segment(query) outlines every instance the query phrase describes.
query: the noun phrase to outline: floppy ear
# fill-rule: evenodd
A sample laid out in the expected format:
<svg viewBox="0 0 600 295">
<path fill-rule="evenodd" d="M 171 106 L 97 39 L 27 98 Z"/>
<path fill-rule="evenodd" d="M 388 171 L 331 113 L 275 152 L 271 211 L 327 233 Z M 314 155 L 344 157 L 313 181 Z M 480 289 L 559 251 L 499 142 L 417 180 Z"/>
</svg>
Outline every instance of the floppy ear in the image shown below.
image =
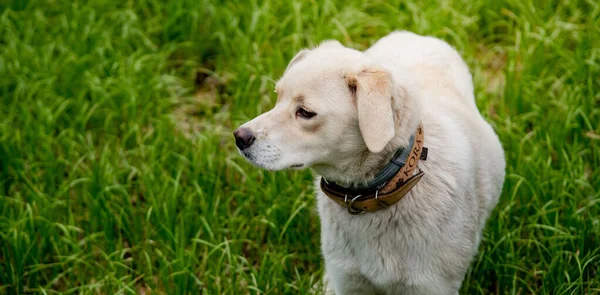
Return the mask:
<svg viewBox="0 0 600 295">
<path fill-rule="evenodd" d="M 303 49 L 295 55 L 289 63 L 284 73 L 288 71 L 292 66 L 293 65 L 305 57 L 305 56 L 311 51 L 307 49 Z"/>
<path fill-rule="evenodd" d="M 346 76 L 348 85 L 353 93 L 358 113 L 359 128 L 363 138 L 369 150 L 374 153 L 382 152 L 383 149 L 395 135 L 395 129 L 393 112 L 392 107 L 392 82 L 390 74 L 386 71 L 382 69 L 366 69 L 357 74 L 350 74 Z"/>
</svg>

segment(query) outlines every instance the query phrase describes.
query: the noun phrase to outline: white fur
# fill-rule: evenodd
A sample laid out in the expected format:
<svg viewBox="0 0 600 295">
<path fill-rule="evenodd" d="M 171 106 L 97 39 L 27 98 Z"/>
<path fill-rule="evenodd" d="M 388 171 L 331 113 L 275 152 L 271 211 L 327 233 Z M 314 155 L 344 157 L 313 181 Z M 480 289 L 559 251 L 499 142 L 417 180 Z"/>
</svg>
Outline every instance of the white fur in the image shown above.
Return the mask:
<svg viewBox="0 0 600 295">
<path fill-rule="evenodd" d="M 471 74 L 458 53 L 446 43 L 436 38 L 420 36 L 409 32 L 395 32 L 383 38 L 365 52 L 349 49 L 334 41 L 329 41 L 314 49 L 303 51 L 293 59 L 277 86 L 279 97 L 274 109 L 243 125 L 256 133 L 256 143 L 242 153 L 256 164 L 269 169 L 282 169 L 290 167 L 312 167 L 318 174 L 342 184 L 365 183 L 388 162 L 394 151 L 407 145 L 409 137 L 421 120 L 425 134 L 424 146 L 429 149 L 428 159 L 418 163 L 425 175 L 406 197 L 388 209 L 361 215 L 349 215 L 346 209 L 323 195 L 318 185 L 320 178 L 315 179 L 319 214 L 321 218 L 322 253 L 325 259 L 327 291 L 338 295 L 353 294 L 457 294 L 472 257 L 476 254 L 482 229 L 501 192 L 505 171 L 504 154 L 498 138 L 488 123 L 481 117 L 475 104 Z M 372 126 L 385 126 L 388 109 L 393 112 L 395 134 L 380 152 L 380 144 L 368 145 L 363 140 L 374 136 L 361 134 L 361 130 L 379 131 Z M 365 116 L 359 116 L 360 108 L 369 108 L 370 103 L 392 104 L 392 108 L 379 106 L 375 109 L 383 113 L 379 116 L 369 115 L 373 125 L 365 127 Z M 362 81 L 359 74 L 373 71 L 386 74 L 376 83 Z M 300 106 L 318 114 L 312 119 L 299 118 L 295 113 Z M 348 78 L 357 76 L 359 87 L 372 87 L 353 93 L 348 87 Z M 360 103 L 376 91 L 382 98 L 368 98 L 369 103 Z"/>
</svg>

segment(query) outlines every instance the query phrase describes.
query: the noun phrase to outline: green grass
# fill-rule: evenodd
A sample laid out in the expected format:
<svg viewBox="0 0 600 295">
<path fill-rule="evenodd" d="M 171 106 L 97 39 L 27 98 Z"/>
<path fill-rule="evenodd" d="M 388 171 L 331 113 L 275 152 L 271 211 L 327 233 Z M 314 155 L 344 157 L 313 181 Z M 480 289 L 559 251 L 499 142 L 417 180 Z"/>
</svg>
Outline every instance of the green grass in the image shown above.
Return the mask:
<svg viewBox="0 0 600 295">
<path fill-rule="evenodd" d="M 305 294 L 318 283 L 323 272 L 319 246 L 319 227 L 310 172 L 266 172 L 251 166 L 236 152 L 231 131 L 241 123 L 274 106 L 273 81 L 281 75 L 288 61 L 298 50 L 332 38 L 362 50 L 394 29 L 404 29 L 443 38 L 462 53 L 473 72 L 478 106 L 500 136 L 507 155 L 507 175 L 502 196 L 487 225 L 479 253 L 463 283 L 462 294 L 600 294 L 600 29 L 600 4 L 596 1 L 544 1 L 532 0 L 486 1 L 364 1 L 210 1 L 206 0 L 72 1 L 0 0 L 0 293 L 150 294 L 278 294 Z"/>
</svg>

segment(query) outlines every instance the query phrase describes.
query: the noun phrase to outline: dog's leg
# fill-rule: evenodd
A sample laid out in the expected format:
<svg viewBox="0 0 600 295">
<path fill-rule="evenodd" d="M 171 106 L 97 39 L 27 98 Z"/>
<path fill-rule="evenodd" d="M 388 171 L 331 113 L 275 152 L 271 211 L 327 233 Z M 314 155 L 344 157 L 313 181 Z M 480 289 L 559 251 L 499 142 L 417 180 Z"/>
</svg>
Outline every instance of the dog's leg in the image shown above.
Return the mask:
<svg viewBox="0 0 600 295">
<path fill-rule="evenodd" d="M 363 276 L 356 274 L 350 274 L 337 268 L 327 267 L 325 276 L 324 277 L 325 290 L 327 295 L 333 294 L 338 295 L 374 295 L 378 294 L 375 289 L 368 280 L 366 280 Z"/>
<path fill-rule="evenodd" d="M 332 285 L 329 278 L 327 274 L 327 272 L 326 271 L 323 277 L 323 286 L 324 294 L 327 295 L 335 295 Z"/>
<path fill-rule="evenodd" d="M 459 293 L 460 281 L 456 282 L 441 280 L 437 281 L 433 280 L 425 284 L 407 285 L 403 284 L 396 286 L 388 286 L 384 294 L 389 295 L 395 295 L 399 294 L 406 295 L 426 295 L 430 294 L 451 295 L 458 295 Z"/>
</svg>

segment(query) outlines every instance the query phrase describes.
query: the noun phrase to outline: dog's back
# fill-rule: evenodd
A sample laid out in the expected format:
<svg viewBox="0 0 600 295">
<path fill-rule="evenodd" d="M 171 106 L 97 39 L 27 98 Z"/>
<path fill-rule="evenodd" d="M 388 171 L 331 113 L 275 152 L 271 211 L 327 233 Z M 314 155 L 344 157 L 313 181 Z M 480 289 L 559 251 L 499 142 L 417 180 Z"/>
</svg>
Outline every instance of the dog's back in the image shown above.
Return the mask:
<svg viewBox="0 0 600 295">
<path fill-rule="evenodd" d="M 473 111 L 477 111 L 473 94 L 473 87 L 471 75 L 466 65 L 461 57 L 452 47 L 442 40 L 432 37 L 418 35 L 411 32 L 399 31 L 383 37 L 364 53 L 384 64 L 391 64 L 400 67 L 409 71 L 413 79 L 424 89 L 435 91 L 441 91 L 450 97 L 458 99 L 468 108 Z"/>
<path fill-rule="evenodd" d="M 464 185 L 474 187 L 478 198 L 479 224 L 482 228 L 489 213 L 497 203 L 505 174 L 504 152 L 496 134 L 488 123 L 484 120 L 476 106 L 471 75 L 467 66 L 458 52 L 447 43 L 437 38 L 418 35 L 411 32 L 399 31 L 383 37 L 365 52 L 373 59 L 409 73 L 411 78 L 423 92 L 420 98 L 426 113 L 424 123 L 430 126 L 428 140 L 444 142 L 452 141 L 452 138 L 445 138 L 447 134 L 455 134 L 455 146 L 449 147 L 444 151 L 449 155 L 448 162 L 452 157 L 460 158 L 459 154 L 470 149 L 468 154 L 463 155 L 470 163 L 472 174 Z M 451 122 L 452 126 L 442 122 Z"/>
</svg>

